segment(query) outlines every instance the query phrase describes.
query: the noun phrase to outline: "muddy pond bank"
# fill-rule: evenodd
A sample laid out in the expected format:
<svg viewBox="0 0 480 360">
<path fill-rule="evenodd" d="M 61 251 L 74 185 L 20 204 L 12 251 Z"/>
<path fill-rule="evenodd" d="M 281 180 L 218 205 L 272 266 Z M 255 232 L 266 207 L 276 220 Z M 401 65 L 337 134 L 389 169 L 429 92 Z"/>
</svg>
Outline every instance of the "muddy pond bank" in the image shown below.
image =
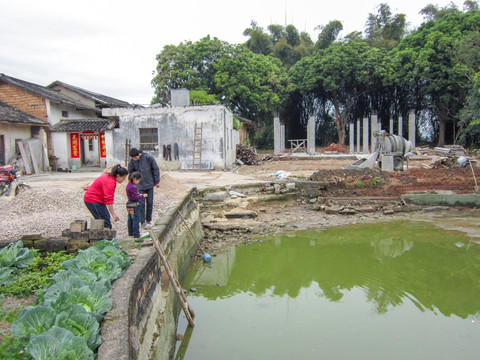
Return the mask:
<svg viewBox="0 0 480 360">
<path fill-rule="evenodd" d="M 204 232 L 203 248 L 212 253 L 223 251 L 230 246 L 239 243 L 251 241 L 255 237 L 285 232 L 299 231 L 357 224 L 417 219 L 427 214 L 442 212 L 454 212 L 460 209 L 467 212 L 478 213 L 478 209 L 469 209 L 458 207 L 432 206 L 421 206 L 405 203 L 400 197 L 334 197 L 312 196 L 311 183 L 284 183 L 262 184 L 233 189 L 219 188 L 206 192 L 200 192 L 196 199 L 201 203 L 201 219 Z"/>
</svg>

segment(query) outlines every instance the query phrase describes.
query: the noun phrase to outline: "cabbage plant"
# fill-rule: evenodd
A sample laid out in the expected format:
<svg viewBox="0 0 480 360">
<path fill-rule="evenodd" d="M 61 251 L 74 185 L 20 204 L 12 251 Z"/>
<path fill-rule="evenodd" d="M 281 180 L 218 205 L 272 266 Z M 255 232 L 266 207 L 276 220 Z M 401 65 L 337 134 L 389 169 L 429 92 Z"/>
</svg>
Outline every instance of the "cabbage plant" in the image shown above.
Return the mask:
<svg viewBox="0 0 480 360">
<path fill-rule="evenodd" d="M 103 315 L 112 308 L 111 289 L 111 283 L 122 274 L 132 261 L 120 248 L 118 240 L 111 241 L 103 240 L 86 250 L 80 250 L 75 258 L 66 261 L 62 264 L 63 268 L 48 281 L 50 287 L 40 290 L 36 299 L 40 302 L 37 306 L 25 308 L 18 319 L 12 324 L 11 331 L 13 336 L 27 343 L 26 349 L 35 360 L 58 359 L 94 359 L 94 352 L 101 343 L 99 332 Z"/>
<path fill-rule="evenodd" d="M 32 261 L 34 257 L 34 253 L 28 249 L 24 247 L 22 241 L 17 241 L 16 243 L 11 243 L 6 247 L 0 250 L 0 285 L 6 285 L 14 281 L 15 268 L 22 269 L 27 268 Z"/>
</svg>

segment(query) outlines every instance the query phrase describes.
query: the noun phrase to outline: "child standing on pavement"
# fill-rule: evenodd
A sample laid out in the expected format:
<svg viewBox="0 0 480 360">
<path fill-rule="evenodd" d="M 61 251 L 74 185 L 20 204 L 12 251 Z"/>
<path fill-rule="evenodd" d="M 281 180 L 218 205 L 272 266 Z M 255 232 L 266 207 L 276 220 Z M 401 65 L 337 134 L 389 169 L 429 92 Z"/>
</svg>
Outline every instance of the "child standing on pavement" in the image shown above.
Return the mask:
<svg viewBox="0 0 480 360">
<path fill-rule="evenodd" d="M 126 191 L 128 199 L 126 206 L 128 214 L 128 230 L 129 236 L 132 236 L 136 239 L 140 237 L 140 212 L 139 201 L 143 199 L 149 195 L 145 194 L 139 194 L 137 187 L 136 187 L 142 178 L 141 172 L 135 171 L 129 175 L 129 181 L 126 187 Z"/>
</svg>

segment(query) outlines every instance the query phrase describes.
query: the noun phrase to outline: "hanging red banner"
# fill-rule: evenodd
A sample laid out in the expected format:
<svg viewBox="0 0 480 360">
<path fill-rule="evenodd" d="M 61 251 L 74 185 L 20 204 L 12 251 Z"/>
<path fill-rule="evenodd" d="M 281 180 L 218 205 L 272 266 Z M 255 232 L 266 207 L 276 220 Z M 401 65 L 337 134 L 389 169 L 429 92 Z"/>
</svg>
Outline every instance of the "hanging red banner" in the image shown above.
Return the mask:
<svg viewBox="0 0 480 360">
<path fill-rule="evenodd" d="M 100 132 L 99 134 L 100 152 L 100 156 L 101 158 L 105 158 L 106 156 L 106 149 L 105 138 L 105 134 L 104 132 Z"/>
<path fill-rule="evenodd" d="M 79 158 L 80 156 L 80 147 L 79 134 L 77 133 L 70 133 L 71 153 L 71 158 Z"/>
</svg>

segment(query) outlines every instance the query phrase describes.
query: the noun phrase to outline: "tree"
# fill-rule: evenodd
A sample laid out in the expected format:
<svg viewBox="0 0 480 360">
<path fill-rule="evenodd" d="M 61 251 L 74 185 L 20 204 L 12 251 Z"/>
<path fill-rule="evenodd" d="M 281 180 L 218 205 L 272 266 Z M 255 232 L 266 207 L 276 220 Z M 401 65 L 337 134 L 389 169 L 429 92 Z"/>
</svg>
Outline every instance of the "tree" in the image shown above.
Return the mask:
<svg viewBox="0 0 480 360">
<path fill-rule="evenodd" d="M 156 56 L 157 64 L 156 73 L 151 83 L 155 93 L 152 103 L 168 104 L 169 100 L 170 89 L 185 88 L 191 90 L 201 89 L 215 94 L 214 81 L 215 69 L 215 65 L 223 55 L 231 51 L 231 45 L 216 38 L 211 38 L 208 36 L 194 43 L 190 41 L 176 45 L 166 45 L 163 49 L 161 53 Z"/>
<path fill-rule="evenodd" d="M 434 20 L 438 20 L 444 16 L 451 14 L 458 13 L 459 11 L 455 4 L 450 2 L 449 6 L 443 8 L 439 8 L 437 5 L 429 4 L 423 8 L 420 12 L 424 17 L 426 21 Z"/>
<path fill-rule="evenodd" d="M 339 34 L 343 29 L 342 23 L 338 20 L 331 21 L 325 26 L 320 25 L 315 28 L 316 30 L 320 30 L 316 44 L 316 49 L 325 49 L 333 43 L 337 38 Z"/>
<path fill-rule="evenodd" d="M 388 4 L 383 3 L 378 6 L 378 10 L 377 14 L 369 13 L 365 31 L 366 35 L 366 40 L 370 45 L 381 48 L 390 49 L 394 48 L 406 33 L 406 18 L 405 14 L 398 14 L 393 17 L 390 8 Z"/>
<path fill-rule="evenodd" d="M 346 125 L 351 119 L 356 105 L 360 98 L 367 95 L 381 80 L 387 70 L 384 62 L 386 54 L 384 50 L 376 49 L 363 42 L 339 42 L 333 44 L 326 49 L 318 52 L 314 56 L 305 58 L 300 61 L 290 70 L 289 75 L 299 91 L 303 94 L 311 92 L 322 102 L 327 105 L 331 104 L 340 145 L 345 145 Z"/>
<path fill-rule="evenodd" d="M 277 112 L 287 89 L 287 78 L 286 73 L 279 60 L 271 56 L 266 56 L 253 53 L 239 44 L 232 53 L 224 55 L 217 64 L 217 72 L 215 76 L 215 87 L 222 96 L 222 102 L 240 116 L 255 120 L 262 120 L 273 118 L 273 114 Z"/>
<path fill-rule="evenodd" d="M 400 86 L 407 86 L 411 92 L 410 98 L 416 101 L 410 105 L 418 110 L 423 109 L 427 111 L 438 124 L 438 146 L 444 146 L 448 122 L 453 122 L 454 126 L 458 118 L 458 112 L 463 106 L 472 84 L 464 67 L 459 65 L 456 55 L 455 48 L 465 35 L 471 32 L 477 32 L 480 27 L 480 14 L 476 12 L 461 13 L 455 12 L 424 24 L 414 33 L 408 36 L 391 52 L 396 66 L 396 83 Z M 453 131 L 450 134 L 453 141 Z"/>
<path fill-rule="evenodd" d="M 259 27 L 255 21 L 251 21 L 251 27 L 244 30 L 243 35 L 250 38 L 245 42 L 245 46 L 255 54 L 259 54 L 268 55 L 272 53 L 273 49 L 273 43 L 272 39 L 269 34 L 265 33 L 262 27 Z"/>
</svg>

